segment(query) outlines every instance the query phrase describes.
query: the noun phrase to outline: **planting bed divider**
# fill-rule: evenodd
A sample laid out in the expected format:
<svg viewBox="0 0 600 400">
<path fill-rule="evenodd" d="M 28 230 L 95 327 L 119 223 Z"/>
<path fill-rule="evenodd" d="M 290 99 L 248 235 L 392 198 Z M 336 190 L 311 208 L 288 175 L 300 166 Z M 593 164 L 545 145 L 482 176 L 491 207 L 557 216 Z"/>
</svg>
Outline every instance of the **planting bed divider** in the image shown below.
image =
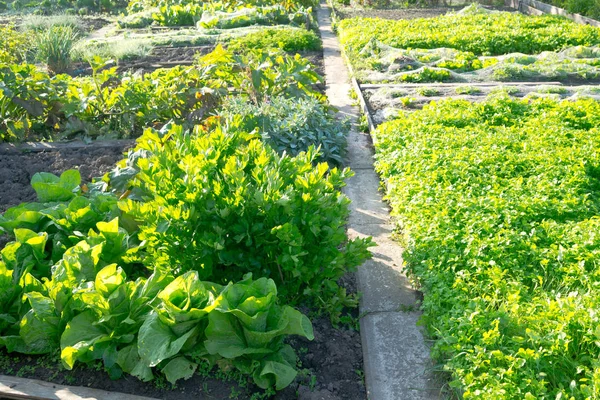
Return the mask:
<svg viewBox="0 0 600 400">
<path fill-rule="evenodd" d="M 87 399 L 116 400 L 152 400 L 152 398 L 88 388 L 84 387 L 64 386 L 38 380 L 2 375 L 0 375 L 0 398 L 6 399 L 50 400 L 83 400 Z"/>
<path fill-rule="evenodd" d="M 451 88 L 454 87 L 467 86 L 484 87 L 507 86 L 513 84 L 523 86 L 540 86 L 541 84 L 546 85 L 562 85 L 561 82 L 505 82 L 507 83 L 489 82 L 466 83 L 460 82 L 462 83 L 444 83 L 400 84 L 369 84 L 371 83 L 359 84 L 362 89 L 394 88 L 417 88 L 426 86 L 443 87 L 447 87 Z"/>
<path fill-rule="evenodd" d="M 581 24 L 590 25 L 600 27 L 600 22 L 594 19 L 575 13 L 570 13 L 564 9 L 535 0 L 506 0 L 506 5 L 526 14 L 537 15 L 550 14 L 562 16 Z"/>
</svg>

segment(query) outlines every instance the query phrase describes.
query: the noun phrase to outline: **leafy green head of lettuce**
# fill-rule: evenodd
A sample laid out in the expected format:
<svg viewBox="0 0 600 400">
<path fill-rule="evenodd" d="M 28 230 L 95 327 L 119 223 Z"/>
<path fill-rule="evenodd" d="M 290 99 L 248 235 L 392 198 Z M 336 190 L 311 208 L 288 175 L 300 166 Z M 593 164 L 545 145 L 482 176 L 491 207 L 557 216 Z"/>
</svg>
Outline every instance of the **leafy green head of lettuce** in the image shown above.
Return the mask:
<svg viewBox="0 0 600 400">
<path fill-rule="evenodd" d="M 296 376 L 295 364 L 296 357 L 292 349 L 283 343 L 284 336 L 293 334 L 303 336 L 311 340 L 314 338 L 312 325 L 306 316 L 289 306 L 278 306 L 277 301 L 277 289 L 273 280 L 264 278 L 253 281 L 251 274 L 247 274 L 242 281 L 227 286 L 216 301 L 215 311 L 209 314 L 209 323 L 207 328 L 205 346 L 210 354 L 218 354 L 244 373 L 252 374 L 256 384 L 264 388 L 274 386 L 279 390 L 289 385 Z"/>
</svg>

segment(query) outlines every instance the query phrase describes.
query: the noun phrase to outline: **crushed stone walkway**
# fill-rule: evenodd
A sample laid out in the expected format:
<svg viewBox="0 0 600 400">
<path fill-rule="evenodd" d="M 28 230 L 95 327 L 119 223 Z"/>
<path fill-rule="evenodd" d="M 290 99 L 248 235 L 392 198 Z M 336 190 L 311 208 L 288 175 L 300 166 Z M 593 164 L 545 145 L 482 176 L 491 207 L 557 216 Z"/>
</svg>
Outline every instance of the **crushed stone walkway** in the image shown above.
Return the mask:
<svg viewBox="0 0 600 400">
<path fill-rule="evenodd" d="M 323 43 L 326 89 L 330 103 L 339 110 L 339 117 L 351 119 L 352 127 L 348 137 L 348 156 L 347 165 L 355 172 L 355 176 L 349 180 L 345 192 L 352 201 L 348 230 L 349 237 L 361 237 L 372 236 L 378 247 L 372 248 L 373 258 L 358 269 L 358 286 L 363 295 L 360 304 L 361 319 L 360 324 L 365 366 L 365 378 L 368 397 L 372 400 L 438 400 L 441 396 L 440 381 L 434 374 L 427 344 L 421 331 L 416 325 L 420 315 L 418 311 L 414 311 L 418 296 L 403 272 L 402 248 L 390 238 L 393 228 L 388 206 L 383 201 L 379 191 L 379 178 L 373 168 L 373 151 L 369 135 L 360 133 L 357 127 L 359 115 L 358 108 L 354 106 L 350 94 L 351 85 L 348 70 L 341 55 L 339 42 L 332 29 L 329 6 L 322 3 L 317 15 Z"/>
</svg>

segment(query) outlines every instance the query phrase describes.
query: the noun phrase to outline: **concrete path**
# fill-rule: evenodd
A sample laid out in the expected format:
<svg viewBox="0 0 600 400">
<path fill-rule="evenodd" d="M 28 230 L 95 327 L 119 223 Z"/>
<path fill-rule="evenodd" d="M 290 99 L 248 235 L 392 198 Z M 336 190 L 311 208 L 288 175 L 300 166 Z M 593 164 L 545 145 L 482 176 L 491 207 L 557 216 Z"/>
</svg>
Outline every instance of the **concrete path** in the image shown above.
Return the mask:
<svg viewBox="0 0 600 400">
<path fill-rule="evenodd" d="M 348 165 L 356 174 L 348 182 L 346 193 L 352 201 L 348 229 L 350 238 L 372 236 L 379 246 L 372 248 L 373 259 L 365 263 L 358 271 L 358 288 L 363 294 L 360 305 L 361 319 L 360 324 L 365 366 L 365 374 L 368 397 L 372 400 L 431 400 L 440 398 L 440 385 L 433 373 L 428 349 L 421 331 L 416 325 L 420 313 L 411 310 L 415 306 L 417 294 L 403 273 L 402 248 L 390 239 L 392 227 L 388 206 L 382 200 L 379 190 L 379 178 L 373 169 L 373 152 L 369 135 L 360 133 L 357 127 L 359 113 L 349 95 L 351 86 L 348 71 L 341 56 L 338 39 L 331 29 L 330 8 L 322 3 L 318 13 L 319 27 L 323 42 L 326 87 L 327 95 L 331 104 L 339 109 L 340 117 L 350 118 L 353 126 L 348 138 L 349 151 Z"/>
</svg>

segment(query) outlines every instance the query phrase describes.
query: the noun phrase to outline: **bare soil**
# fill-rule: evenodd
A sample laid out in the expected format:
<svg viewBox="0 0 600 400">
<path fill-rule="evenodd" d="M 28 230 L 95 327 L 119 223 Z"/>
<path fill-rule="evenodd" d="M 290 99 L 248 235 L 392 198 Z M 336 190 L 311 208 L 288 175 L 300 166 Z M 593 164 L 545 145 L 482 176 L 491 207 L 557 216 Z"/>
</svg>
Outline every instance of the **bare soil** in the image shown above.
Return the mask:
<svg viewBox="0 0 600 400">
<path fill-rule="evenodd" d="M 79 169 L 83 182 L 89 182 L 92 178 L 101 176 L 114 167 L 115 163 L 123 158 L 124 148 L 100 148 L 86 147 L 88 148 L 30 153 L 25 153 L 17 151 L 0 151 L 0 213 L 4 212 L 7 208 L 25 202 L 37 200 L 35 194 L 30 185 L 31 177 L 38 172 L 50 172 L 56 174 L 60 174 L 68 169 L 75 168 Z"/>
</svg>

